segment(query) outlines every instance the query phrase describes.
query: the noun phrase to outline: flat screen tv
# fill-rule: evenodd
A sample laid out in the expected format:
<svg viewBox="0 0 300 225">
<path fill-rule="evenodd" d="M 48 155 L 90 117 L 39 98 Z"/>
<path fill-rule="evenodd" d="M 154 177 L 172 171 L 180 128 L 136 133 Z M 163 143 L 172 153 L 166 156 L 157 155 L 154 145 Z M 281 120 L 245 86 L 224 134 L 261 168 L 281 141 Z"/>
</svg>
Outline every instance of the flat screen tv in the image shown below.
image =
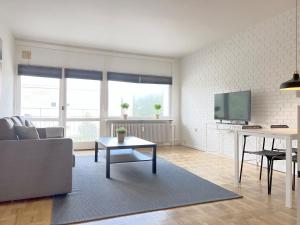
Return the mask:
<svg viewBox="0 0 300 225">
<path fill-rule="evenodd" d="M 238 92 L 224 93 L 219 94 L 215 94 L 214 99 L 214 118 L 217 120 L 239 121 L 243 121 L 247 122 L 251 120 L 251 91 L 242 91 Z"/>
</svg>

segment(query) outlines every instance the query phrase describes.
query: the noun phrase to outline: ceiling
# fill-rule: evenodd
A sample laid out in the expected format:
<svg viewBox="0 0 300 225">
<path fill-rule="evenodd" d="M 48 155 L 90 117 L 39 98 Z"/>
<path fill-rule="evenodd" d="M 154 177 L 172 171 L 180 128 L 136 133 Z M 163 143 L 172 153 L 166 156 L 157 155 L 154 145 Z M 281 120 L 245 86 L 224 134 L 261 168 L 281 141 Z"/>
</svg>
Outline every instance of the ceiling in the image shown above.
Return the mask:
<svg viewBox="0 0 300 225">
<path fill-rule="evenodd" d="M 196 51 L 209 42 L 245 28 L 273 16 L 292 8 L 295 4 L 295 0 L 25 0 L 0 0 L 0 20 L 5 22 L 11 29 L 16 37 L 20 39 L 30 40 L 85 47 L 150 55 L 155 55 L 171 57 L 180 57 Z"/>
</svg>

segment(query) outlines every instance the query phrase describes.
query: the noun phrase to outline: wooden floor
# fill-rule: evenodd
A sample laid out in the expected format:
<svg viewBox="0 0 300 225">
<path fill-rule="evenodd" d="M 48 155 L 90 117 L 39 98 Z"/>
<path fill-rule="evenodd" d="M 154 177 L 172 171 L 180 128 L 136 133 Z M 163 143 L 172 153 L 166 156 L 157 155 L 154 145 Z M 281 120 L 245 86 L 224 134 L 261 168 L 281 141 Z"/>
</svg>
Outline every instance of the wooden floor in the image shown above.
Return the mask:
<svg viewBox="0 0 300 225">
<path fill-rule="evenodd" d="M 259 168 L 253 165 L 246 165 L 244 171 L 242 185 L 239 189 L 233 186 L 233 161 L 223 157 L 202 152 L 179 146 L 174 148 L 166 147 L 158 149 L 158 155 L 186 169 L 223 187 L 245 196 L 241 199 L 204 204 L 146 213 L 81 224 L 90 225 L 199 225 L 277 225 L 291 225 L 296 224 L 296 219 L 295 200 L 293 209 L 288 209 L 284 207 L 285 194 L 284 196 L 285 185 L 285 177 L 283 173 L 274 172 L 272 195 L 268 197 L 267 192 L 266 171 L 264 171 L 264 176 L 261 182 L 258 180 Z M 0 204 L 0 225 L 45 225 L 50 224 L 52 201 L 51 199 L 42 199 L 38 200 L 24 201 L 5 204 Z M 93 152 L 77 152 L 77 154 L 90 154 Z"/>
</svg>

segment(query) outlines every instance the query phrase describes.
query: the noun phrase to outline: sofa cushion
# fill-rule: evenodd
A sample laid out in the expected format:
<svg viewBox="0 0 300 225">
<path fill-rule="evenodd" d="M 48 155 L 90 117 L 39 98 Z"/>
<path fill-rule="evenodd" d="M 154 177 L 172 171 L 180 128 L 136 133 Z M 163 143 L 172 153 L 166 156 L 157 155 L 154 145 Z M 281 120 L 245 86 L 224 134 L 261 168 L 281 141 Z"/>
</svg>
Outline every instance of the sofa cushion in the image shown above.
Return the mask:
<svg viewBox="0 0 300 225">
<path fill-rule="evenodd" d="M 9 118 L 1 118 L 0 121 L 0 140 L 16 140 L 17 138 L 16 133 L 15 135 L 15 130 L 13 121 Z"/>
<path fill-rule="evenodd" d="M 22 125 L 22 126 L 26 126 L 25 119 L 23 116 L 16 116 L 20 121 Z"/>
<path fill-rule="evenodd" d="M 30 121 L 26 119 L 25 122 L 25 126 L 28 127 L 34 127 L 34 124 Z"/>
<path fill-rule="evenodd" d="M 20 140 L 27 139 L 39 139 L 39 135 L 36 128 L 34 127 L 17 126 L 15 126 L 15 130 L 16 134 Z"/>
<path fill-rule="evenodd" d="M 21 121 L 17 116 L 13 116 L 12 118 L 11 116 L 11 119 L 13 122 L 15 126 L 23 126 L 22 122 Z"/>
</svg>

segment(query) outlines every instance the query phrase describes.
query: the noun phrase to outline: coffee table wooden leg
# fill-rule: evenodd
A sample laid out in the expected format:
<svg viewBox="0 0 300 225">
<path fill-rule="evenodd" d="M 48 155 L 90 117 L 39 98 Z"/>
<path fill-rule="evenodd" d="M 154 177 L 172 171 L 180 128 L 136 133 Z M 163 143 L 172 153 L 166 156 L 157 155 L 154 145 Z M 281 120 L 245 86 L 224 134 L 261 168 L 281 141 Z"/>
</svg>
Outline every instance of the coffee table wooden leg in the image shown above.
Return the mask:
<svg viewBox="0 0 300 225">
<path fill-rule="evenodd" d="M 110 178 L 110 149 L 108 148 L 106 148 L 106 178 Z"/>
<path fill-rule="evenodd" d="M 98 162 L 98 143 L 96 140 L 95 145 L 95 162 Z"/>
<path fill-rule="evenodd" d="M 157 159 L 156 154 L 156 146 L 154 146 L 152 150 L 153 150 L 152 165 L 152 173 L 155 174 L 156 174 L 156 157 Z"/>
</svg>

